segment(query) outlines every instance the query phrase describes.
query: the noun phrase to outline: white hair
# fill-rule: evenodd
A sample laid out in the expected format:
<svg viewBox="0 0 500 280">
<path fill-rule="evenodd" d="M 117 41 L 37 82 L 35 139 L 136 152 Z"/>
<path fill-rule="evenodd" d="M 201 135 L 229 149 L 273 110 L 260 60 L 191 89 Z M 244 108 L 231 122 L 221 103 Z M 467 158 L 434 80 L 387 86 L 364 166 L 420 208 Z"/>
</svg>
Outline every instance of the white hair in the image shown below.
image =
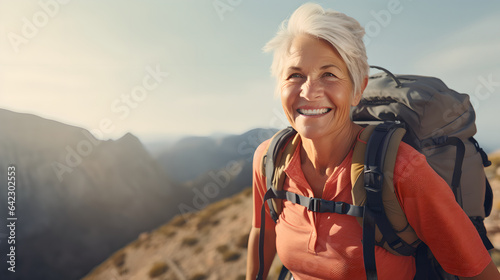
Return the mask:
<svg viewBox="0 0 500 280">
<path fill-rule="evenodd" d="M 361 94 L 364 77 L 368 76 L 369 68 L 363 37 L 365 33 L 364 29 L 357 20 L 342 13 L 332 10 L 324 10 L 320 5 L 312 3 L 306 3 L 299 7 L 291 16 L 288 21 L 283 21 L 280 28 L 275 37 L 268 42 L 263 49 L 267 52 L 274 51 L 274 57 L 270 72 L 279 79 L 284 71 L 284 62 L 289 53 L 292 42 L 297 35 L 306 34 L 322 39 L 331 44 L 338 52 L 346 64 L 351 79 L 353 83 L 353 94 Z"/>
</svg>

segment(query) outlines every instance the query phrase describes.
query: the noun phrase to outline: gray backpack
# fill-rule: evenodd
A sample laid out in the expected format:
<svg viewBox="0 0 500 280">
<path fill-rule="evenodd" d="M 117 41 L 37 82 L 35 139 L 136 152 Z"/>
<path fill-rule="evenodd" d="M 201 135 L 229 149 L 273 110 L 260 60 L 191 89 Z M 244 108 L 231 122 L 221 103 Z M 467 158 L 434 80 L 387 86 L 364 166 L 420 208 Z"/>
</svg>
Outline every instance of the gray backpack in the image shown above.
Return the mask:
<svg viewBox="0 0 500 280">
<path fill-rule="evenodd" d="M 494 248 L 486 235 L 486 230 L 483 223 L 485 217 L 489 216 L 492 208 L 493 194 L 483 168 L 490 165 L 486 154 L 479 146 L 477 142 L 473 137 L 476 132 L 475 119 L 475 113 L 467 94 L 462 94 L 450 89 L 438 78 L 410 75 L 394 75 L 385 69 L 375 66 L 371 66 L 385 72 L 370 76 L 368 84 L 360 104 L 351 110 L 351 118 L 358 123 L 368 123 L 386 121 L 401 122 L 407 131 L 402 140 L 426 156 L 429 164 L 449 185 L 455 195 L 456 200 L 464 210 L 475 226 L 487 250 Z M 434 269 L 429 270 L 426 279 L 433 279 L 433 273 L 439 274 L 440 279 L 456 279 L 442 271 L 436 263 Z M 435 262 L 431 256 L 430 261 Z"/>
</svg>

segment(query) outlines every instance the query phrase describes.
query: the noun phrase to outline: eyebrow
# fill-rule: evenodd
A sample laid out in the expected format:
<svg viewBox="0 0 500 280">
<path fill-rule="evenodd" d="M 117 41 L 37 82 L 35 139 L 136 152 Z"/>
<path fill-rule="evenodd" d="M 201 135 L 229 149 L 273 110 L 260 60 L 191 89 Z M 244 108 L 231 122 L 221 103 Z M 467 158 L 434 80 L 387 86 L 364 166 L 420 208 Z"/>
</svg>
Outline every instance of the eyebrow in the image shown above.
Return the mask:
<svg viewBox="0 0 500 280">
<path fill-rule="evenodd" d="M 325 65 L 319 68 L 323 70 L 331 67 L 339 69 L 341 71 L 343 70 L 341 69 L 337 65 L 331 64 L 327 64 L 329 65 Z"/>
<path fill-rule="evenodd" d="M 341 72 L 342 70 L 342 69 L 336 65 L 332 64 L 328 64 L 328 65 L 321 66 L 320 69 L 322 70 L 333 67 L 334 68 L 336 68 L 340 70 Z M 288 70 L 297 71 L 301 71 L 302 69 L 300 67 L 292 66 L 288 68 Z"/>
</svg>

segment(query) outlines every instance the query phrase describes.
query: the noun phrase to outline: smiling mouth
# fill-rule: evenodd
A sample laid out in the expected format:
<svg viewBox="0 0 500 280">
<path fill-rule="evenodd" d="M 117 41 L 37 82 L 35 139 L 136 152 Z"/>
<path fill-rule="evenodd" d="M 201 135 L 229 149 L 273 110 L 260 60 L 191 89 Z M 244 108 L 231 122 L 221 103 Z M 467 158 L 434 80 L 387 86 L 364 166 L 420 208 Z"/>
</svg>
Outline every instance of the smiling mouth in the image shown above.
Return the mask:
<svg viewBox="0 0 500 280">
<path fill-rule="evenodd" d="M 302 115 L 309 116 L 317 116 L 325 114 L 331 111 L 333 109 L 328 108 L 325 108 L 321 109 L 297 109 L 297 112 Z"/>
</svg>

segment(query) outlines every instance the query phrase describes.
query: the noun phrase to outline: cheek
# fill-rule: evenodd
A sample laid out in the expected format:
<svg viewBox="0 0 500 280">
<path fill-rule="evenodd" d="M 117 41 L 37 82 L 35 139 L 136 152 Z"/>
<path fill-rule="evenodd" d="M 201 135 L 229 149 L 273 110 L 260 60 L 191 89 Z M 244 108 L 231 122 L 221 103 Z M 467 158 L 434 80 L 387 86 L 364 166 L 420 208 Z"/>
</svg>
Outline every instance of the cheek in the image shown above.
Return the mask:
<svg viewBox="0 0 500 280">
<path fill-rule="evenodd" d="M 330 86 L 329 94 L 330 98 L 335 105 L 340 108 L 347 107 L 351 108 L 350 107 L 353 102 L 353 99 L 351 90 L 350 90 L 344 86 L 340 85 Z"/>
<path fill-rule="evenodd" d="M 282 104 L 285 109 L 292 106 L 294 101 L 294 97 L 296 96 L 296 88 L 293 86 L 289 84 L 283 84 L 280 89 L 280 95 Z"/>
</svg>

